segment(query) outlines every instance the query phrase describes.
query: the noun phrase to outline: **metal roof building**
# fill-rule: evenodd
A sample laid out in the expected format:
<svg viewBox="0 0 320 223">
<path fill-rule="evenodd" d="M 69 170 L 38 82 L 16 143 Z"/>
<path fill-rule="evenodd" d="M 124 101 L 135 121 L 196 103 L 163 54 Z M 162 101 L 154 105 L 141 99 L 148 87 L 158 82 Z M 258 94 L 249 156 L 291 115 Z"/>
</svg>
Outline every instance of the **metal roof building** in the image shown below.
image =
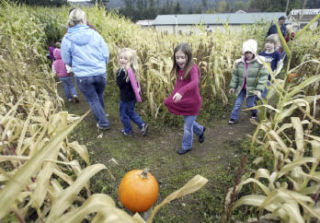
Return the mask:
<svg viewBox="0 0 320 223">
<path fill-rule="evenodd" d="M 246 13 L 240 12 L 242 13 L 230 13 L 208 14 L 192 14 L 170 15 L 158 15 L 155 20 L 153 24 L 154 25 L 196 25 L 201 23 L 203 24 L 216 25 L 220 25 L 224 24 L 228 22 L 229 25 L 235 25 L 252 24 L 264 22 L 270 22 L 274 20 L 278 20 L 279 16 L 286 16 L 285 12 L 281 12 L 259 13 Z"/>
<path fill-rule="evenodd" d="M 191 30 L 195 31 L 194 27 L 200 24 L 205 25 L 207 30 L 215 29 L 224 25 L 228 23 L 230 29 L 237 29 L 241 28 L 241 25 L 250 25 L 260 23 L 269 23 L 275 20 L 277 21 L 280 16 L 286 16 L 285 12 L 279 12 L 257 13 L 247 13 L 243 11 L 240 11 L 235 13 L 229 13 L 207 14 L 188 14 L 166 15 L 158 15 L 154 21 L 153 26 L 158 30 L 167 32 L 171 33 L 182 32 L 186 33 L 191 31 Z"/>
<path fill-rule="evenodd" d="M 83 6 L 92 6 L 93 4 L 94 3 L 90 0 L 67 0 L 67 2 L 74 5 Z"/>
<path fill-rule="evenodd" d="M 290 12 L 288 16 L 289 18 L 292 22 L 296 22 L 299 26 L 301 28 L 304 26 L 311 20 L 320 13 L 320 9 L 295 9 Z M 319 25 L 319 21 L 316 21 L 314 25 L 315 26 Z"/>
</svg>

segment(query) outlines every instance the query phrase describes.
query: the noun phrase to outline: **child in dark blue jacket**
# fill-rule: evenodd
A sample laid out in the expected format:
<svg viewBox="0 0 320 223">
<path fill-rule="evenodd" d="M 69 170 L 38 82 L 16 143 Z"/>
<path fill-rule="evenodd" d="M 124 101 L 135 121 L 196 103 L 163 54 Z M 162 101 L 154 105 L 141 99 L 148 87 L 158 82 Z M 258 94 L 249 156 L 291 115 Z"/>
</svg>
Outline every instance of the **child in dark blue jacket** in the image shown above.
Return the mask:
<svg viewBox="0 0 320 223">
<path fill-rule="evenodd" d="M 279 51 L 276 50 L 276 43 L 275 39 L 270 36 L 270 37 L 267 38 L 265 42 L 264 51 L 260 52 L 259 55 L 264 57 L 265 62 L 269 64 L 272 71 L 275 71 L 279 62 L 281 58 Z M 262 94 L 262 98 L 266 98 L 267 92 L 268 94 L 268 90 L 266 87 Z M 270 86 L 271 77 L 269 73 L 267 85 Z"/>
</svg>

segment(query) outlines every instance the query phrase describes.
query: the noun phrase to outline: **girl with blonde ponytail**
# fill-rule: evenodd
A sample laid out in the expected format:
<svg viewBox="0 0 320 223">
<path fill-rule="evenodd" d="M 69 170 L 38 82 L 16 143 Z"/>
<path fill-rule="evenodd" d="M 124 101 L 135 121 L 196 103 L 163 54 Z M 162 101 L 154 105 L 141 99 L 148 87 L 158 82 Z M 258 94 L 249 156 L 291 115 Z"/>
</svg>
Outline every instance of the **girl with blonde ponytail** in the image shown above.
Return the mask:
<svg viewBox="0 0 320 223">
<path fill-rule="evenodd" d="M 119 67 L 116 77 L 118 86 L 120 90 L 120 105 L 119 107 L 120 119 L 124 127 L 120 132 L 125 136 L 131 136 L 133 132 L 130 122 L 131 119 L 139 128 L 142 135 L 146 135 L 148 128 L 148 124 L 144 123 L 139 115 L 135 111 L 135 105 L 137 101 L 142 102 L 140 94 L 141 94 L 139 69 L 138 58 L 135 50 L 128 48 L 124 48 L 119 51 L 118 55 Z"/>
</svg>

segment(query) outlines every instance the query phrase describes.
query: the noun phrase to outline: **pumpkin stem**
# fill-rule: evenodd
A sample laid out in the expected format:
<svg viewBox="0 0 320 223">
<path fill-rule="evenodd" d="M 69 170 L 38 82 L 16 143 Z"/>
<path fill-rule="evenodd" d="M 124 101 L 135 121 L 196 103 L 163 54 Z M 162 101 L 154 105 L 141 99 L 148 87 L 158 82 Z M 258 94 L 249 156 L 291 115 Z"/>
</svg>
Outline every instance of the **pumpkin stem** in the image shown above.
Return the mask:
<svg viewBox="0 0 320 223">
<path fill-rule="evenodd" d="M 141 174 L 141 177 L 144 179 L 146 179 L 148 176 L 149 169 L 147 168 L 145 168 Z"/>
</svg>

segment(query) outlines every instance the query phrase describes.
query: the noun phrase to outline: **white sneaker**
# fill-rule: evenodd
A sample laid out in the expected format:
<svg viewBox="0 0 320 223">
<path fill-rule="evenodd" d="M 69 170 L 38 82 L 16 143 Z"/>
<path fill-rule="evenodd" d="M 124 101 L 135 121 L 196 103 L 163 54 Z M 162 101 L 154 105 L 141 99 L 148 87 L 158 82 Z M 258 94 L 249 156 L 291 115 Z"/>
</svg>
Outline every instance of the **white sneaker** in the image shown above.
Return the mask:
<svg viewBox="0 0 320 223">
<path fill-rule="evenodd" d="M 142 126 L 141 130 L 140 131 L 143 137 L 144 136 L 147 134 L 148 130 L 148 124 L 146 123 L 145 122 Z"/>
</svg>

